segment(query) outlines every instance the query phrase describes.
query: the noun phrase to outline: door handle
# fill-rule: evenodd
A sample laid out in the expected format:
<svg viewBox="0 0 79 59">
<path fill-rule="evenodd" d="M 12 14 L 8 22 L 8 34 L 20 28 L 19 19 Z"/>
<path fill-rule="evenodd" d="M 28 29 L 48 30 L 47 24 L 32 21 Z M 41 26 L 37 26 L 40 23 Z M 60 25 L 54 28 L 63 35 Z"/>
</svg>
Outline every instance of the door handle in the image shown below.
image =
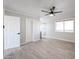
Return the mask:
<svg viewBox="0 0 79 59">
<path fill-rule="evenodd" d="M 17 33 L 19 35 L 22 33 Z"/>
<path fill-rule="evenodd" d="M 5 29 L 5 26 L 3 24 L 3 29 Z"/>
</svg>

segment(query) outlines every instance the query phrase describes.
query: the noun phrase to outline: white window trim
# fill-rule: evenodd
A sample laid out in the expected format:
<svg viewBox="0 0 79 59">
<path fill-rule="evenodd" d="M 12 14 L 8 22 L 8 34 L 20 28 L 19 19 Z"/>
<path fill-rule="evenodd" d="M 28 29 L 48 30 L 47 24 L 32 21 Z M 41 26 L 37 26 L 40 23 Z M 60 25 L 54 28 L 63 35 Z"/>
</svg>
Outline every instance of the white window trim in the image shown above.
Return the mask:
<svg viewBox="0 0 79 59">
<path fill-rule="evenodd" d="M 64 19 L 66 20 L 56 21 L 55 24 L 55 32 L 60 32 L 63 33 L 61 32 L 70 33 L 74 33 L 75 31 L 75 22 L 74 18 L 68 20 Z M 65 31 L 65 21 L 73 21 L 74 22 L 73 25 L 73 32 L 69 32 Z M 63 22 L 63 31 L 57 31 L 56 28 L 56 22 Z"/>
</svg>

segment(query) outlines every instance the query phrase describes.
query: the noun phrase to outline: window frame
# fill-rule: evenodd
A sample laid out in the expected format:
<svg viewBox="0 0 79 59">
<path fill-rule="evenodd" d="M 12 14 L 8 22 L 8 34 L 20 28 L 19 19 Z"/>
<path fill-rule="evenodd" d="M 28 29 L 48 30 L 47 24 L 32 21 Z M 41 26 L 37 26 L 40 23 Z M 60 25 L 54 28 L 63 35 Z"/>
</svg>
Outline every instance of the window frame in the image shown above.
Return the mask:
<svg viewBox="0 0 79 59">
<path fill-rule="evenodd" d="M 68 32 L 71 33 L 76 31 L 74 31 L 75 27 L 74 28 L 75 23 L 74 20 L 66 20 L 67 21 L 73 21 L 73 27 L 72 31 L 67 31 L 65 28 L 65 21 L 64 22 L 64 32 Z"/>
<path fill-rule="evenodd" d="M 55 22 L 55 30 L 56 32 L 65 32 L 63 31 L 65 29 L 63 28 L 63 30 L 58 30 L 56 29 L 56 24 L 57 22 L 63 22 L 64 25 L 64 22 L 63 21 L 57 21 Z M 63 26 L 63 27 L 65 27 Z"/>
<path fill-rule="evenodd" d="M 67 20 L 64 20 L 58 21 L 55 22 L 55 32 L 63 32 L 70 33 L 74 33 L 75 31 L 75 20 L 71 19 Z M 69 31 L 71 32 L 65 30 L 65 21 L 73 21 L 73 31 Z M 60 31 L 56 30 L 56 23 L 57 22 L 63 22 L 63 31 Z"/>
</svg>

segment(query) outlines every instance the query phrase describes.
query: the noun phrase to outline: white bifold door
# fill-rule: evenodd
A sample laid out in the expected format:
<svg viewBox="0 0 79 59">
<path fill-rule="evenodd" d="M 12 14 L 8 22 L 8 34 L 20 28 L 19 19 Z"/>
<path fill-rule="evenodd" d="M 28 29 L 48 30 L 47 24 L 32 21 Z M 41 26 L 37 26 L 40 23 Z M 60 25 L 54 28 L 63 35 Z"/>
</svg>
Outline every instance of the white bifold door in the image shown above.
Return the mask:
<svg viewBox="0 0 79 59">
<path fill-rule="evenodd" d="M 20 17 L 10 16 L 5 15 L 4 18 L 4 49 L 8 49 L 18 47 L 20 47 Z"/>
</svg>

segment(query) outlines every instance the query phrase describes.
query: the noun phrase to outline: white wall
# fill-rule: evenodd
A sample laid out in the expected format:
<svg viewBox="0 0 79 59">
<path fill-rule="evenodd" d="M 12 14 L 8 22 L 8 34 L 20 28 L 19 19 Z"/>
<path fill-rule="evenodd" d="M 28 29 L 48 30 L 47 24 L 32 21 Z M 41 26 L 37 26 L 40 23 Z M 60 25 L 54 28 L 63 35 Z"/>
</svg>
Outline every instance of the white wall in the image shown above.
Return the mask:
<svg viewBox="0 0 79 59">
<path fill-rule="evenodd" d="M 56 18 L 55 19 L 51 17 L 44 17 L 44 18 L 43 17 L 41 22 L 48 24 L 48 31 L 46 32 L 46 37 L 45 38 L 50 38 L 50 39 L 59 39 L 59 40 L 69 41 L 69 42 L 75 42 L 75 33 L 68 33 L 68 32 L 55 32 L 55 21 L 61 21 L 61 20 L 64 20 L 64 18 L 61 18 L 61 19 L 56 19 Z M 68 18 L 65 18 L 66 20 L 68 20 Z M 75 19 L 72 19 L 75 20 Z M 73 17 L 74 18 L 74 17 Z"/>
<path fill-rule="evenodd" d="M 26 42 L 28 42 L 32 41 L 32 29 L 33 31 L 32 26 L 32 20 L 30 18 L 26 17 Z"/>
<path fill-rule="evenodd" d="M 58 39 L 71 42 L 75 42 L 75 33 L 73 32 L 68 33 L 70 32 L 56 32 L 55 29 L 55 22 L 57 21 L 54 21 L 53 26 L 54 24 L 54 29 L 52 30 L 54 30 L 52 34 L 54 36 L 52 37 Z M 69 20 L 68 18 L 64 20 Z M 71 20 L 76 20 L 74 18 Z M 61 21 L 61 20 L 57 20 L 60 21 Z M 61 19 L 63 20 L 65 19 Z"/>
<path fill-rule="evenodd" d="M 20 31 L 21 29 L 20 33 L 21 31 L 20 39 L 20 43 L 24 43 L 26 40 L 26 17 L 25 16 L 21 16 L 20 25 Z"/>
<path fill-rule="evenodd" d="M 51 34 L 51 28 L 54 27 L 51 25 L 51 22 L 50 19 L 47 18 L 40 18 L 40 24 L 45 24 L 45 27 L 46 29 L 41 30 L 42 31 L 42 38 L 48 38 L 50 35 Z M 40 29 L 41 29 L 41 26 Z M 52 26 L 52 27 L 51 27 Z"/>
<path fill-rule="evenodd" d="M 40 39 L 40 20 L 38 19 L 39 20 L 35 19 L 33 21 L 33 41 L 41 40 Z"/>
<path fill-rule="evenodd" d="M 33 18 L 28 16 L 22 15 L 18 13 L 14 12 L 16 11 L 8 10 L 6 10 L 4 11 L 6 15 L 16 16 L 20 17 L 20 33 L 21 31 L 20 40 L 20 44 L 23 44 L 28 42 L 35 41 L 40 39 L 40 28 L 39 30 L 40 26 L 40 22 L 39 24 L 40 20 L 39 18 Z"/>
<path fill-rule="evenodd" d="M 40 39 L 40 20 L 39 19 L 27 17 L 26 20 L 26 42 L 36 41 Z"/>
</svg>

